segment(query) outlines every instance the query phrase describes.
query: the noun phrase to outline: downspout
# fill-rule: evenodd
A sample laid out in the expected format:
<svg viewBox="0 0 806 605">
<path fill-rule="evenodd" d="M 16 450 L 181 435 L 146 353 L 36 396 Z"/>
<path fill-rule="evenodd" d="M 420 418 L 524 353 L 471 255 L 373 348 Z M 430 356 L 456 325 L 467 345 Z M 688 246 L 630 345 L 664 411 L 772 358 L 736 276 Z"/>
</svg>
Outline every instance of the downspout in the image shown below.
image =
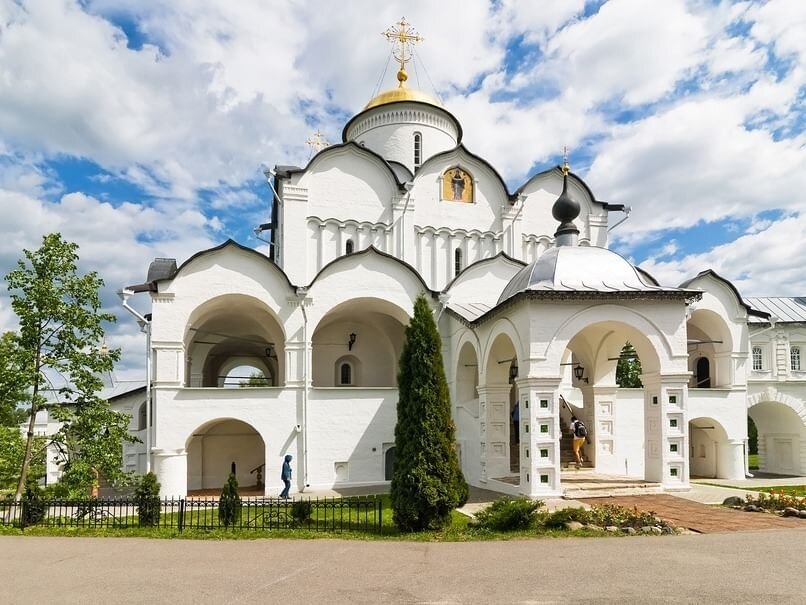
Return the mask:
<svg viewBox="0 0 806 605">
<path fill-rule="evenodd" d="M 610 232 L 623 223 L 628 220 L 630 213 L 632 209 L 631 206 L 623 206 L 619 209 L 624 213 L 624 217 L 613 225 L 607 228 L 607 232 Z M 607 207 L 605 208 L 609 211 Z"/>
<path fill-rule="evenodd" d="M 146 473 L 151 471 L 152 416 L 152 365 L 151 342 L 151 319 L 142 315 L 129 305 L 127 301 L 130 296 L 134 294 L 133 290 L 123 289 L 118 292 L 123 307 L 137 319 L 141 329 L 146 335 L 146 440 L 145 444 L 146 450 Z"/>
<path fill-rule="evenodd" d="M 403 208 L 400 219 L 400 259 L 405 262 L 405 242 L 406 238 L 405 233 L 405 217 L 410 200 L 410 193 L 413 187 L 413 182 L 407 182 L 403 184 L 406 191 L 406 201 Z"/>
<path fill-rule="evenodd" d="M 308 320 L 305 305 L 305 301 L 307 294 L 307 288 L 297 288 L 297 295 L 300 300 L 300 306 L 303 317 L 303 338 L 304 342 L 303 379 L 302 422 L 303 470 L 303 477 L 304 485 L 301 491 L 309 487 L 308 468 L 308 435 L 307 416 L 309 379 L 308 356 L 309 352 L 308 337 Z"/>
</svg>

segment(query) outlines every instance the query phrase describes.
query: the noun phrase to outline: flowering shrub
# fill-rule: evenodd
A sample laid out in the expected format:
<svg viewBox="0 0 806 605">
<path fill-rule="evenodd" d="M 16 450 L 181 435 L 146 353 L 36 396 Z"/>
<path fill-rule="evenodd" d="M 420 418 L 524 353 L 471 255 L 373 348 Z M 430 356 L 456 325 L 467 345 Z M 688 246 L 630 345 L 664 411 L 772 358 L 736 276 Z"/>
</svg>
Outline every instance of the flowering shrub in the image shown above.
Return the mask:
<svg viewBox="0 0 806 605">
<path fill-rule="evenodd" d="M 768 511 L 781 511 L 788 507 L 794 508 L 800 510 L 806 510 L 806 497 L 800 497 L 780 492 L 773 491 L 769 493 L 760 492 L 757 496 L 747 495 L 746 498 L 747 505 L 754 505 Z"/>
</svg>

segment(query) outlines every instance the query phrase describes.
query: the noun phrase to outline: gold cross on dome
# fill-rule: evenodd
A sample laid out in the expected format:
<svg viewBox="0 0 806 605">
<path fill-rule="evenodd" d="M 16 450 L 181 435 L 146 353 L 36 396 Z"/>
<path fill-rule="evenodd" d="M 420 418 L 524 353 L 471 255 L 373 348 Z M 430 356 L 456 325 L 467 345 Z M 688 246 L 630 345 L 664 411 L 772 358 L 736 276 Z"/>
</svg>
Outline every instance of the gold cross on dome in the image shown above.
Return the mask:
<svg viewBox="0 0 806 605">
<path fill-rule="evenodd" d="M 568 175 L 570 168 L 568 160 L 568 148 L 565 144 L 563 147 L 563 162 L 562 171 L 564 175 Z"/>
<path fill-rule="evenodd" d="M 381 34 L 392 44 L 392 55 L 400 63 L 400 68 L 397 76 L 401 87 L 407 78 L 405 68 L 405 64 L 411 60 L 412 56 L 412 46 L 424 40 L 405 19 L 405 17 L 401 17 L 401 20 Z"/>
<path fill-rule="evenodd" d="M 329 144 L 318 128 L 317 131 L 306 140 L 305 143 L 307 145 L 311 148 L 313 153 L 317 153 L 323 149 L 329 146 Z"/>
</svg>

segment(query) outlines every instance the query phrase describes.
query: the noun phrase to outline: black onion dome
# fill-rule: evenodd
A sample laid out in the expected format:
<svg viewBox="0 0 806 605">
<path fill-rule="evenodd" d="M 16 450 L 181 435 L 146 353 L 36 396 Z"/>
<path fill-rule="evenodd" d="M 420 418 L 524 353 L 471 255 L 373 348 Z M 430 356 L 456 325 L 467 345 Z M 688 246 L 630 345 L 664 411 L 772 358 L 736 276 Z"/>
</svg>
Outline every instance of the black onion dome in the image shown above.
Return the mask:
<svg viewBox="0 0 806 605">
<path fill-rule="evenodd" d="M 563 180 L 563 188 L 561 193 L 555 202 L 552 208 L 552 214 L 555 219 L 561 223 L 555 235 L 569 233 L 579 233 L 573 222 L 579 215 L 581 209 L 580 204 L 569 196 L 567 188 L 567 173 L 564 169 Z"/>
</svg>

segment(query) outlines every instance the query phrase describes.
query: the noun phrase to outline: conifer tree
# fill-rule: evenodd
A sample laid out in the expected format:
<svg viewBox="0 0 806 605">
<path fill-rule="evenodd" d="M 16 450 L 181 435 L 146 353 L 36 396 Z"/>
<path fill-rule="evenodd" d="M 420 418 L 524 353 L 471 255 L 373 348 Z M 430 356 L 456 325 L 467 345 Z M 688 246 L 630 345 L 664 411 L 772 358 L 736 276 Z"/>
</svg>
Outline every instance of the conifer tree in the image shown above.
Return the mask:
<svg viewBox="0 0 806 605">
<path fill-rule="evenodd" d="M 642 371 L 641 362 L 633 345 L 628 340 L 622 349 L 617 363 L 616 372 L 616 382 L 619 387 L 626 388 L 642 388 L 642 383 L 640 377 Z"/>
<path fill-rule="evenodd" d="M 218 513 L 220 522 L 226 527 L 234 525 L 239 521 L 241 513 L 242 502 L 238 492 L 238 483 L 234 473 L 230 473 L 228 479 L 223 488 L 219 501 L 219 508 Z"/>
<path fill-rule="evenodd" d="M 399 394 L 395 432 L 395 463 L 391 487 L 391 498 L 395 522 L 402 531 L 417 531 L 442 528 L 449 522 L 451 510 L 466 503 L 469 489 L 459 466 L 449 394 L 441 352 L 441 341 L 434 318 L 425 298 L 422 294 L 414 305 L 414 316 L 406 330 L 406 339 L 400 361 L 398 378 Z"/>
</svg>

